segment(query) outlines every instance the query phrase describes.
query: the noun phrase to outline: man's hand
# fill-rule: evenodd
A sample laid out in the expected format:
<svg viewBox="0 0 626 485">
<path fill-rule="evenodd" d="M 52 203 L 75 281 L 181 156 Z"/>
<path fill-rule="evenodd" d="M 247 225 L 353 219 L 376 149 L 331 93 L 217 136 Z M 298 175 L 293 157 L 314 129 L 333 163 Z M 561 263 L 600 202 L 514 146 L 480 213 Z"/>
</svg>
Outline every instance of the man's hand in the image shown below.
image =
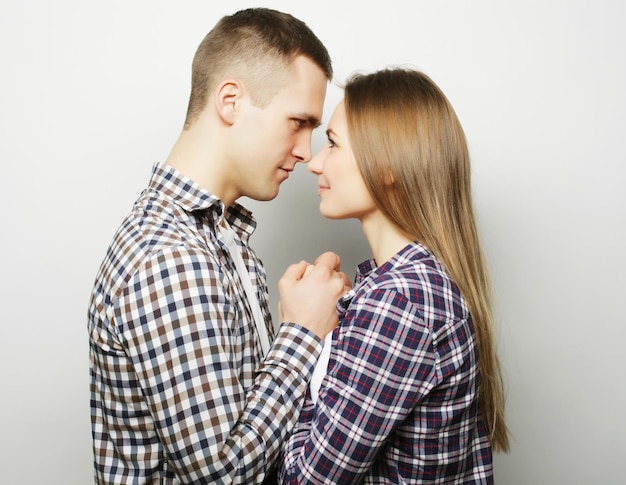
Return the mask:
<svg viewBox="0 0 626 485">
<path fill-rule="evenodd" d="M 313 265 L 309 264 L 304 261 L 289 266 L 278 284 L 280 298 L 279 309 L 281 321 L 288 321 L 296 323 L 310 330 L 322 339 L 337 326 L 338 320 L 336 310 L 336 303 L 350 288 L 350 283 L 346 275 L 340 272 L 340 257 L 331 252 L 327 252 L 319 256 Z"/>
</svg>

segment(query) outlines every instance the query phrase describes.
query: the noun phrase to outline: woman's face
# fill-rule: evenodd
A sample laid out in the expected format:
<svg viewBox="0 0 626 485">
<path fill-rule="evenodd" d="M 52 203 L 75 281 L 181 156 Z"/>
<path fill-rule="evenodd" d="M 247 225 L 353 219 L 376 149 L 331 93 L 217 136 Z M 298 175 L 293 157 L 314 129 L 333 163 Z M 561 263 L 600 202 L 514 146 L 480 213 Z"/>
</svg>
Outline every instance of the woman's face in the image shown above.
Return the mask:
<svg viewBox="0 0 626 485">
<path fill-rule="evenodd" d="M 377 210 L 373 200 L 366 187 L 364 181 L 353 154 L 348 134 L 344 103 L 342 100 L 337 106 L 330 120 L 326 131 L 328 140 L 327 144 L 308 164 L 309 171 L 318 176 L 320 203 L 320 211 L 325 218 L 336 219 L 358 218 L 362 222 L 369 215 Z"/>
</svg>

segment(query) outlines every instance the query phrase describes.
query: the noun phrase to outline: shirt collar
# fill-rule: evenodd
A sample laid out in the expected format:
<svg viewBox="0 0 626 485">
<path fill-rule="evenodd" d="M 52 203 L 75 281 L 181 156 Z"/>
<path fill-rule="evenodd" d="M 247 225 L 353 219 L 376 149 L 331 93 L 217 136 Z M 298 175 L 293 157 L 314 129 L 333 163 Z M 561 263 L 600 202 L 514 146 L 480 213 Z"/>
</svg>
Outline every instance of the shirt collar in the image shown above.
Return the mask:
<svg viewBox="0 0 626 485">
<path fill-rule="evenodd" d="M 411 242 L 403 248 L 390 259 L 377 268 L 376 262 L 373 258 L 362 262 L 357 267 L 356 277 L 357 283 L 370 276 L 380 275 L 394 268 L 423 259 L 429 258 L 433 258 L 432 253 L 423 245 L 417 242 Z"/>
<path fill-rule="evenodd" d="M 225 217 L 232 229 L 241 236 L 249 237 L 254 231 L 256 227 L 256 222 L 251 211 L 236 202 L 226 209 L 223 202 L 216 196 L 201 187 L 195 182 L 167 164 L 154 163 L 149 188 L 163 194 L 187 212 L 206 211 L 207 220 L 217 227 Z"/>
<path fill-rule="evenodd" d="M 409 264 L 413 264 L 417 261 L 429 259 L 434 260 L 433 254 L 423 245 L 417 242 L 412 242 L 403 248 L 390 259 L 378 267 L 376 261 L 372 258 L 364 261 L 357 266 L 354 284 L 353 288 L 344 295 L 338 302 L 338 308 L 344 311 L 346 310 L 357 291 L 360 291 L 365 285 L 369 286 L 374 279 L 396 268 Z"/>
</svg>

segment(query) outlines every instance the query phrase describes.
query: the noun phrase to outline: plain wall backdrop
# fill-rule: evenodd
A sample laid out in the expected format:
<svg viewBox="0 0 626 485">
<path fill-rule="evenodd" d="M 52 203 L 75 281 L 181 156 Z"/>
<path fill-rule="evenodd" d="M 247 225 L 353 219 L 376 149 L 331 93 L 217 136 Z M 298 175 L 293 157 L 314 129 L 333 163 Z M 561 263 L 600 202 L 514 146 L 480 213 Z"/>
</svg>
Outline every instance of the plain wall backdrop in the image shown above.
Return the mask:
<svg viewBox="0 0 626 485">
<path fill-rule="evenodd" d="M 506 377 L 508 422 L 513 433 L 511 454 L 495 456 L 498 484 L 624 484 L 626 385 L 624 299 L 626 295 L 625 223 L 626 3 L 617 0 L 583 1 L 324 1 L 112 1 L 108 2 L 3 0 L 0 5 L 0 165 L 2 224 L 1 249 L 0 438 L 1 484 L 75 485 L 92 483 L 88 388 L 87 306 L 93 278 L 115 229 L 147 183 L 153 163 L 164 161 L 181 129 L 189 92 L 191 59 L 199 42 L 221 16 L 249 6 L 267 6 L 290 12 L 305 21 L 328 46 L 339 82 L 354 72 L 399 65 L 417 67 L 432 77 L 449 97 L 466 131 L 473 163 L 475 205 L 495 286 L 501 357 Z M 278 279 L 288 264 L 332 249 L 339 253 L 350 276 L 359 261 L 369 256 L 369 249 L 356 221 L 326 221 L 319 215 L 315 179 L 302 164 L 274 202 L 242 201 L 254 211 L 260 226 L 252 241 L 266 264 L 274 306 Z M 323 119 L 326 123 L 342 92 L 336 85 L 330 86 Z M 314 135 L 314 152 L 325 142 L 322 128 Z"/>
</svg>

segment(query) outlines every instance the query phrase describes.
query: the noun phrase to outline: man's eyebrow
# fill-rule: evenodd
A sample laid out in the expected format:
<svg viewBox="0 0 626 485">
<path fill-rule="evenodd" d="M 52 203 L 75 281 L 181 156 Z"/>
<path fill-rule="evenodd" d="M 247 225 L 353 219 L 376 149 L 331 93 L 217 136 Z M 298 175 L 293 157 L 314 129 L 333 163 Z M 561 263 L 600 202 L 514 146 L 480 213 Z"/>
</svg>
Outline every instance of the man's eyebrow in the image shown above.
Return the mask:
<svg viewBox="0 0 626 485">
<path fill-rule="evenodd" d="M 314 129 L 319 127 L 321 125 L 321 121 L 316 117 L 312 115 L 305 113 L 300 113 L 295 116 L 307 122 L 307 124 L 311 125 Z"/>
</svg>

